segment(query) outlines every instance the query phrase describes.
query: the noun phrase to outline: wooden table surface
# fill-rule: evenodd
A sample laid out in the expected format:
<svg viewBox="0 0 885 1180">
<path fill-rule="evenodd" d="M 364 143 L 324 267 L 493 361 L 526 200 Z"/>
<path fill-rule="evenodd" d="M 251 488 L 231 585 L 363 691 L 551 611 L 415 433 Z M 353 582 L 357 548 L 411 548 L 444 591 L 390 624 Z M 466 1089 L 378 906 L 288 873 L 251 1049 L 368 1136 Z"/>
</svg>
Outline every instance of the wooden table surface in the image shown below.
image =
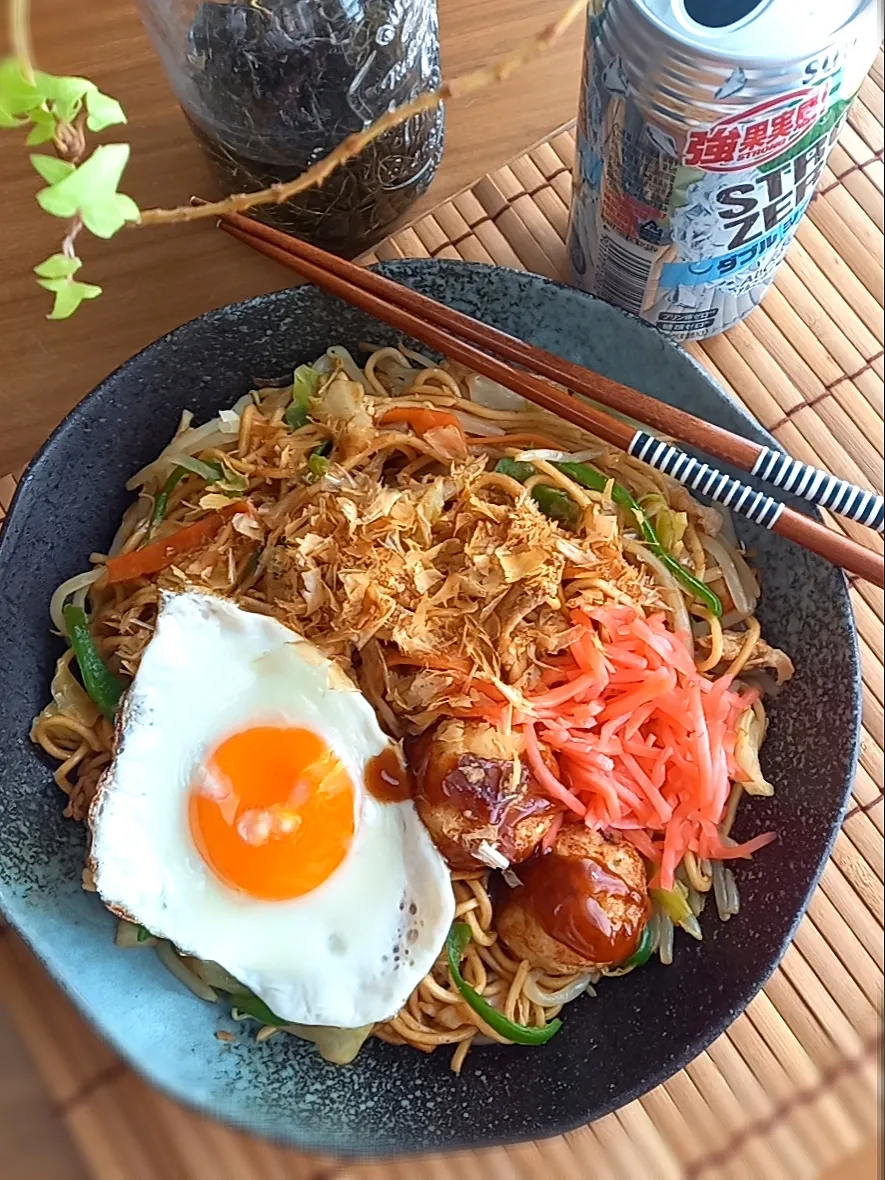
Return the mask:
<svg viewBox="0 0 885 1180">
<path fill-rule="evenodd" d="M 40 185 L 20 138 L 6 130 L 0 134 L 0 250 L 3 278 L 0 294 L 0 475 L 21 466 L 68 410 L 106 374 L 158 336 L 209 309 L 289 284 L 281 269 L 226 238 L 209 223 L 125 231 L 109 242 L 82 237 L 83 277 L 106 288 L 103 298 L 83 306 L 71 322 L 48 323 L 49 296 L 37 288 L 30 269 L 58 247 L 57 223 L 40 212 L 32 196 Z M 130 121 L 124 135 L 105 134 L 107 140 L 126 138 L 133 147 L 124 187 L 143 208 L 184 203 L 194 193 L 209 196 L 215 192 L 202 158 L 187 129 L 130 0 L 35 0 L 35 52 L 39 64 L 51 72 L 85 75 L 122 102 Z M 576 24 L 551 51 L 514 78 L 449 109 L 444 163 L 420 208 L 436 204 L 524 149 L 575 115 L 582 29 Z M 527 39 L 563 7 L 563 0 L 439 0 L 445 76 L 449 77 L 478 66 Z"/>
</svg>

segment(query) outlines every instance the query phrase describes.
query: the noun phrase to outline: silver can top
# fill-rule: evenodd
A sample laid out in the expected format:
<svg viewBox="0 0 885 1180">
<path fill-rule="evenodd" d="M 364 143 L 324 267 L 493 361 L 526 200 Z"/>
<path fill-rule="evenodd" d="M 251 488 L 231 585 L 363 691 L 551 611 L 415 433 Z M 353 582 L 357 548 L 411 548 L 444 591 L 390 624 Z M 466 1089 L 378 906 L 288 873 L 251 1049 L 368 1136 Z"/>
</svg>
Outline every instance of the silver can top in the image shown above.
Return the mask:
<svg viewBox="0 0 885 1180">
<path fill-rule="evenodd" d="M 638 10 L 662 33 L 708 57 L 721 56 L 747 63 L 790 61 L 815 53 L 848 35 L 853 39 L 859 30 L 851 27 L 856 18 L 862 17 L 863 36 L 876 37 L 876 0 L 632 0 Z"/>
</svg>

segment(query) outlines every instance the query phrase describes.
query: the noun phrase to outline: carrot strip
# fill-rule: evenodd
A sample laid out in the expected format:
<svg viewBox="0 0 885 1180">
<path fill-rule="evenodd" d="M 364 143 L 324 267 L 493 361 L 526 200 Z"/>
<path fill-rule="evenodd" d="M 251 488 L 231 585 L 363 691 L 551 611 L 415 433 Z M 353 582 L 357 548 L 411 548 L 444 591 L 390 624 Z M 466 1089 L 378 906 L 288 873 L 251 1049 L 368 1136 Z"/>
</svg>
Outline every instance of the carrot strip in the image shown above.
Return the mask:
<svg viewBox="0 0 885 1180">
<path fill-rule="evenodd" d="M 562 704 L 596 686 L 597 682 L 593 673 L 587 673 L 572 680 L 565 685 L 534 697 L 526 698 L 532 706 L 540 708 L 552 707 Z"/>
<path fill-rule="evenodd" d="M 668 668 L 662 668 L 647 677 L 642 687 L 618 697 L 611 701 L 600 715 L 600 720 L 605 721 L 623 718 L 627 721 L 636 708 L 675 688 L 677 681 L 675 672 Z"/>
<path fill-rule="evenodd" d="M 657 867 L 651 884 L 672 889 L 676 871 L 688 850 L 703 858 L 726 859 L 749 856 L 776 837 L 770 832 L 739 845 L 727 844 L 718 832 L 732 784 L 743 776 L 734 758 L 739 718 L 757 699 L 755 692 L 735 691 L 728 676 L 711 681 L 699 673 L 682 638 L 668 631 L 662 613 L 643 618 L 635 607 L 621 603 L 568 613 L 576 632 L 565 653 L 553 658 L 541 677 L 540 692 L 528 698 L 532 715 L 515 719 L 524 730 L 527 760 L 539 784 L 593 830 L 618 832 Z M 541 756 L 541 742 L 558 753 L 559 771 L 554 775 Z"/>
<path fill-rule="evenodd" d="M 718 860 L 740 858 L 748 858 L 761 849 L 777 839 L 777 833 L 769 832 L 757 836 L 747 841 L 733 846 L 723 844 L 717 833 L 715 837 L 709 838 L 706 843 L 706 854 L 709 858 Z"/>
<path fill-rule="evenodd" d="M 646 796 L 664 824 L 668 823 L 673 813 L 673 806 L 667 803 L 654 783 L 642 769 L 635 757 L 625 752 L 621 760 L 625 768 Z"/>
<path fill-rule="evenodd" d="M 458 418 L 454 414 L 444 411 L 408 406 L 410 407 L 395 407 L 385 412 L 379 420 L 379 425 L 388 425 L 402 423 L 411 427 L 419 437 L 424 437 L 429 431 L 445 427 L 455 427 L 463 440 L 465 436 L 463 428 Z"/>
<path fill-rule="evenodd" d="M 551 796 L 563 803 L 582 818 L 586 809 L 571 791 L 566 788 L 552 773 L 543 761 L 534 727 L 531 721 L 526 721 L 523 726 L 528 760 L 539 784 L 545 788 Z"/>
<path fill-rule="evenodd" d="M 624 838 L 635 846 L 642 855 L 648 860 L 652 862 L 658 862 L 661 858 L 661 851 L 652 841 L 644 830 L 622 829 Z"/>
<path fill-rule="evenodd" d="M 166 537 L 161 538 L 124 554 L 109 558 L 105 566 L 106 584 L 112 584 L 133 580 L 159 572 L 173 564 L 178 556 L 191 550 L 212 539 L 230 516 L 247 510 L 243 502 L 235 502 L 220 511 L 212 512 Z"/>
</svg>

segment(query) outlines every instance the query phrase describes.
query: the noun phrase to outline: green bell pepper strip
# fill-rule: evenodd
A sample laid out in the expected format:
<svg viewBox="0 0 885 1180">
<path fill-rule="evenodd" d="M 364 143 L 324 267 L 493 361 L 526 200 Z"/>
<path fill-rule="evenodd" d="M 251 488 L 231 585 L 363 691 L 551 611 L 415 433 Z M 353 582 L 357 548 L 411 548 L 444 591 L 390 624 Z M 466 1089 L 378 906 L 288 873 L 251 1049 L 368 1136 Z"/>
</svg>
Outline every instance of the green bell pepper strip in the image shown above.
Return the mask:
<svg viewBox="0 0 885 1180">
<path fill-rule="evenodd" d="M 639 504 L 623 485 L 609 480 L 605 475 L 586 463 L 564 462 L 555 464 L 557 468 L 580 485 L 599 492 L 604 492 L 611 482 L 611 496 L 614 502 L 630 511 L 636 520 L 643 538 L 649 549 L 665 566 L 715 617 L 720 618 L 723 612 L 721 601 L 705 584 L 695 577 L 663 547 L 653 526 Z"/>
<path fill-rule="evenodd" d="M 457 922 L 451 927 L 446 944 L 449 971 L 457 989 L 469 1005 L 487 1025 L 500 1035 L 513 1042 L 524 1045 L 542 1045 L 551 1039 L 563 1024 L 558 1017 L 543 1027 L 531 1028 L 511 1021 L 495 1008 L 464 980 L 460 970 L 460 961 L 470 937 L 470 927 L 465 923 Z"/>
<path fill-rule="evenodd" d="M 320 479 L 327 471 L 329 467 L 329 460 L 328 456 L 332 449 L 332 444 L 329 439 L 315 448 L 309 455 L 307 463 L 308 469 L 310 474 L 314 480 Z"/>
<path fill-rule="evenodd" d="M 289 1023 L 278 1016 L 259 998 L 249 991 L 241 993 L 230 993 L 230 999 L 233 1007 L 260 1021 L 264 1024 L 282 1026 Z"/>
<path fill-rule="evenodd" d="M 183 467 L 176 467 L 169 476 L 155 499 L 148 532 L 148 538 L 157 526 L 164 518 L 167 510 L 169 498 L 177 485 L 187 473 Z"/>
<path fill-rule="evenodd" d="M 620 964 L 620 969 L 633 968 L 645 965 L 651 957 L 653 944 L 651 932 L 647 924 L 643 929 L 636 951 L 629 957 Z"/>
<path fill-rule="evenodd" d="M 82 608 L 69 604 L 64 607 L 63 613 L 69 641 L 77 661 L 85 690 L 106 717 L 113 720 L 120 699 L 124 691 L 124 685 L 105 665 L 91 636 L 85 612 Z"/>
<path fill-rule="evenodd" d="M 543 513 L 550 518 L 570 528 L 575 528 L 580 515 L 578 507 L 563 489 L 545 485 L 538 485 L 532 489 L 531 495 Z M 495 471 L 523 483 L 538 472 L 530 463 L 502 457 L 495 466 Z"/>
<path fill-rule="evenodd" d="M 499 460 L 494 468 L 495 472 L 507 475 L 520 483 L 524 483 L 536 473 L 535 467 L 530 463 L 505 457 Z"/>
<path fill-rule="evenodd" d="M 577 524 L 580 514 L 579 507 L 563 489 L 546 485 L 536 485 L 531 492 L 531 496 L 545 515 L 563 525 L 569 528 L 574 528 Z"/>
<path fill-rule="evenodd" d="M 165 517 L 168 506 L 168 500 L 178 483 L 189 473 L 199 474 L 209 482 L 210 480 L 219 481 L 224 478 L 225 472 L 220 463 L 210 459 L 210 461 L 194 461 L 206 471 L 198 472 L 181 466 L 176 467 L 170 474 L 155 500 L 146 540 L 150 538 L 154 530 Z"/>
</svg>

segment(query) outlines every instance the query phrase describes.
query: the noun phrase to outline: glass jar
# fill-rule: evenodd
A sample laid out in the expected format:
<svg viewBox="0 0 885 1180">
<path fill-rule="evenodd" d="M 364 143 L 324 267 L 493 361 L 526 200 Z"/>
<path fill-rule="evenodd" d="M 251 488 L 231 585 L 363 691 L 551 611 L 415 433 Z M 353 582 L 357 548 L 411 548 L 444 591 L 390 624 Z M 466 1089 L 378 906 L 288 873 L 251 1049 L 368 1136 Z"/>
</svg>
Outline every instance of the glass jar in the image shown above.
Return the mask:
<svg viewBox="0 0 885 1180">
<path fill-rule="evenodd" d="M 139 9 L 192 130 L 210 160 L 224 194 L 261 189 L 293 179 L 336 147 L 347 135 L 365 128 L 386 111 L 440 85 L 440 67 L 436 0 L 197 0 L 139 0 Z M 394 221 L 428 188 L 440 161 L 443 143 L 443 111 L 437 108 L 386 132 L 317 187 L 281 204 L 258 206 L 253 215 L 343 256 L 353 256 L 381 239 Z"/>
</svg>

